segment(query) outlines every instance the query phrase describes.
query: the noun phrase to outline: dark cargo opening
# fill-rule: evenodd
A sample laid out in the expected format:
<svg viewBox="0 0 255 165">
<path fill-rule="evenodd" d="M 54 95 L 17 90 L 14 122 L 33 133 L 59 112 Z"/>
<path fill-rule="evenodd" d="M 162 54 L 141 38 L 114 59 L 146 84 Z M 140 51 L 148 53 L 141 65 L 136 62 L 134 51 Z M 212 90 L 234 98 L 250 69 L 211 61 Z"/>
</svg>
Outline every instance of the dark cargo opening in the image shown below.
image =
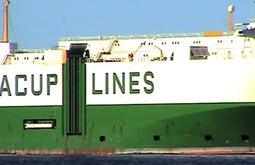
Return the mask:
<svg viewBox="0 0 255 165">
<path fill-rule="evenodd" d="M 105 142 L 106 141 L 106 137 L 104 136 L 100 136 L 99 138 L 100 142 Z"/>
<path fill-rule="evenodd" d="M 154 141 L 160 141 L 160 136 L 158 135 L 154 135 L 153 138 Z"/>
<path fill-rule="evenodd" d="M 207 59 L 210 54 L 209 54 L 207 46 L 191 46 L 190 49 L 190 59 L 193 60 L 202 60 Z"/>
<path fill-rule="evenodd" d="M 212 135 L 208 134 L 206 135 L 204 135 L 205 140 L 208 141 L 212 141 L 213 139 Z"/>
<path fill-rule="evenodd" d="M 245 134 L 241 135 L 241 137 L 242 141 L 247 143 L 248 141 L 249 143 L 249 136 Z"/>
</svg>

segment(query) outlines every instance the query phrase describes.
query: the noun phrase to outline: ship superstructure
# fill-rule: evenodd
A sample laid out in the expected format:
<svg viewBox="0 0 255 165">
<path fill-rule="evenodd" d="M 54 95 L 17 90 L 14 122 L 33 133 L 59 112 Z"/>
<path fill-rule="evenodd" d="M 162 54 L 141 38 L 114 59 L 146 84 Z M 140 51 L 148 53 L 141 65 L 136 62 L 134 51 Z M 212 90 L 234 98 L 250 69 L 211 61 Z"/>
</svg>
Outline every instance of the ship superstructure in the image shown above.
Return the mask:
<svg viewBox="0 0 255 165">
<path fill-rule="evenodd" d="M 65 50 L 69 49 L 71 43 L 87 43 L 87 62 L 142 62 L 165 61 L 176 61 L 199 60 L 210 60 L 239 59 L 250 59 L 254 58 L 254 38 L 250 34 L 244 35 L 245 30 L 240 30 L 235 32 L 215 32 L 193 33 L 171 34 L 166 34 L 162 35 L 156 34 L 152 35 L 108 36 L 82 37 L 71 37 L 61 38 L 59 42 L 59 48 L 57 49 Z M 16 49 L 15 56 L 13 51 L 11 56 L 8 57 L 10 58 L 2 57 L 3 63 L 7 64 L 14 63 L 26 63 L 29 61 L 33 63 L 39 60 L 43 60 L 47 55 L 43 55 L 43 51 L 53 51 L 52 49 L 46 50 L 32 50 Z M 21 55 L 21 58 L 17 57 Z M 26 58 L 22 56 L 28 56 Z M 251 24 L 250 22 L 247 27 Z"/>
<path fill-rule="evenodd" d="M 167 61 L 204 60 L 203 59 L 209 60 L 232 59 L 245 59 L 254 58 L 254 39 L 248 36 L 236 35 L 230 32 L 206 32 L 204 33 L 184 34 L 152 35 L 124 36 L 93 37 L 67 38 L 62 38 L 59 43 L 59 47 L 65 49 L 72 43 L 87 43 L 90 53 L 90 57 L 92 61 L 96 62 L 100 61 L 137 62 Z"/>
</svg>

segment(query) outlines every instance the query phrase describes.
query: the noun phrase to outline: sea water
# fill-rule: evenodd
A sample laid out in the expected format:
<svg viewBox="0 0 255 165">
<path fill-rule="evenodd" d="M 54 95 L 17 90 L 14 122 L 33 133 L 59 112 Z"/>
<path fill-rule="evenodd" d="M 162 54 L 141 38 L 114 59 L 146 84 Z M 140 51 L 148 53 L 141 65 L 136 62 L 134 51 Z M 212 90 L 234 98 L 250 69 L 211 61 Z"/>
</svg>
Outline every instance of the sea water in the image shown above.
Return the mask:
<svg viewBox="0 0 255 165">
<path fill-rule="evenodd" d="M 57 165 L 82 165 L 86 164 L 91 165 L 99 164 L 106 165 L 118 164 L 123 165 L 121 164 L 130 165 L 151 165 L 158 164 L 167 165 L 169 164 L 174 165 L 193 164 L 197 165 L 198 164 L 204 165 L 211 164 L 233 165 L 234 164 L 255 164 L 255 155 L 215 155 L 211 156 L 185 155 L 125 155 L 103 156 L 94 156 L 90 155 L 76 156 L 28 156 L 5 155 L 0 157 L 0 164 L 12 165 L 16 164 L 33 165 L 37 164 L 42 165 L 48 165 L 52 164 Z"/>
</svg>

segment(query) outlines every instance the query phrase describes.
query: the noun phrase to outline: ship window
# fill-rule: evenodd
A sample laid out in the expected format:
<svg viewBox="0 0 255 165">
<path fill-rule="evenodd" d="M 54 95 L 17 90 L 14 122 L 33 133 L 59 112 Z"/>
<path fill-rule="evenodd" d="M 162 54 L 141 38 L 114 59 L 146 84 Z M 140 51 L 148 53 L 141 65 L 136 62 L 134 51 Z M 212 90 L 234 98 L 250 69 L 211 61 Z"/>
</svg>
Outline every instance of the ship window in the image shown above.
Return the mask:
<svg viewBox="0 0 255 165">
<path fill-rule="evenodd" d="M 190 59 L 192 60 L 207 59 L 207 58 L 209 55 L 209 54 L 207 46 L 191 46 L 190 49 Z"/>
<path fill-rule="evenodd" d="M 202 42 L 200 41 L 193 41 L 193 44 L 200 44 Z M 178 42 L 178 44 L 179 44 L 179 43 Z"/>
<path fill-rule="evenodd" d="M 180 43 L 179 41 L 176 41 L 171 43 L 174 45 L 176 45 Z"/>
</svg>

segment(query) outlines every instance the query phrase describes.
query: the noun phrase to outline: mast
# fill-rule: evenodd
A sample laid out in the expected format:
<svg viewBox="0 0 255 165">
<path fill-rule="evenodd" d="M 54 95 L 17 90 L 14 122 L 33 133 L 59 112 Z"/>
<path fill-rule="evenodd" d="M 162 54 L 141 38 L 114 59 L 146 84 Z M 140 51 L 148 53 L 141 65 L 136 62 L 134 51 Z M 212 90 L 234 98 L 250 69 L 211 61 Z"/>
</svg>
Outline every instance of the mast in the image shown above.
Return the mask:
<svg viewBox="0 0 255 165">
<path fill-rule="evenodd" d="M 234 4 L 233 6 L 232 4 L 228 6 L 228 16 L 227 21 L 228 31 L 232 31 L 233 33 L 234 29 L 234 24 L 233 17 L 235 9 Z"/>
<path fill-rule="evenodd" d="M 3 26 L 3 31 L 2 42 L 9 42 L 9 38 L 8 25 L 8 14 L 9 2 L 10 4 L 9 0 L 4 0 L 3 10 L 4 14 L 3 12 L 4 18 L 3 17 L 4 21 Z"/>
</svg>

